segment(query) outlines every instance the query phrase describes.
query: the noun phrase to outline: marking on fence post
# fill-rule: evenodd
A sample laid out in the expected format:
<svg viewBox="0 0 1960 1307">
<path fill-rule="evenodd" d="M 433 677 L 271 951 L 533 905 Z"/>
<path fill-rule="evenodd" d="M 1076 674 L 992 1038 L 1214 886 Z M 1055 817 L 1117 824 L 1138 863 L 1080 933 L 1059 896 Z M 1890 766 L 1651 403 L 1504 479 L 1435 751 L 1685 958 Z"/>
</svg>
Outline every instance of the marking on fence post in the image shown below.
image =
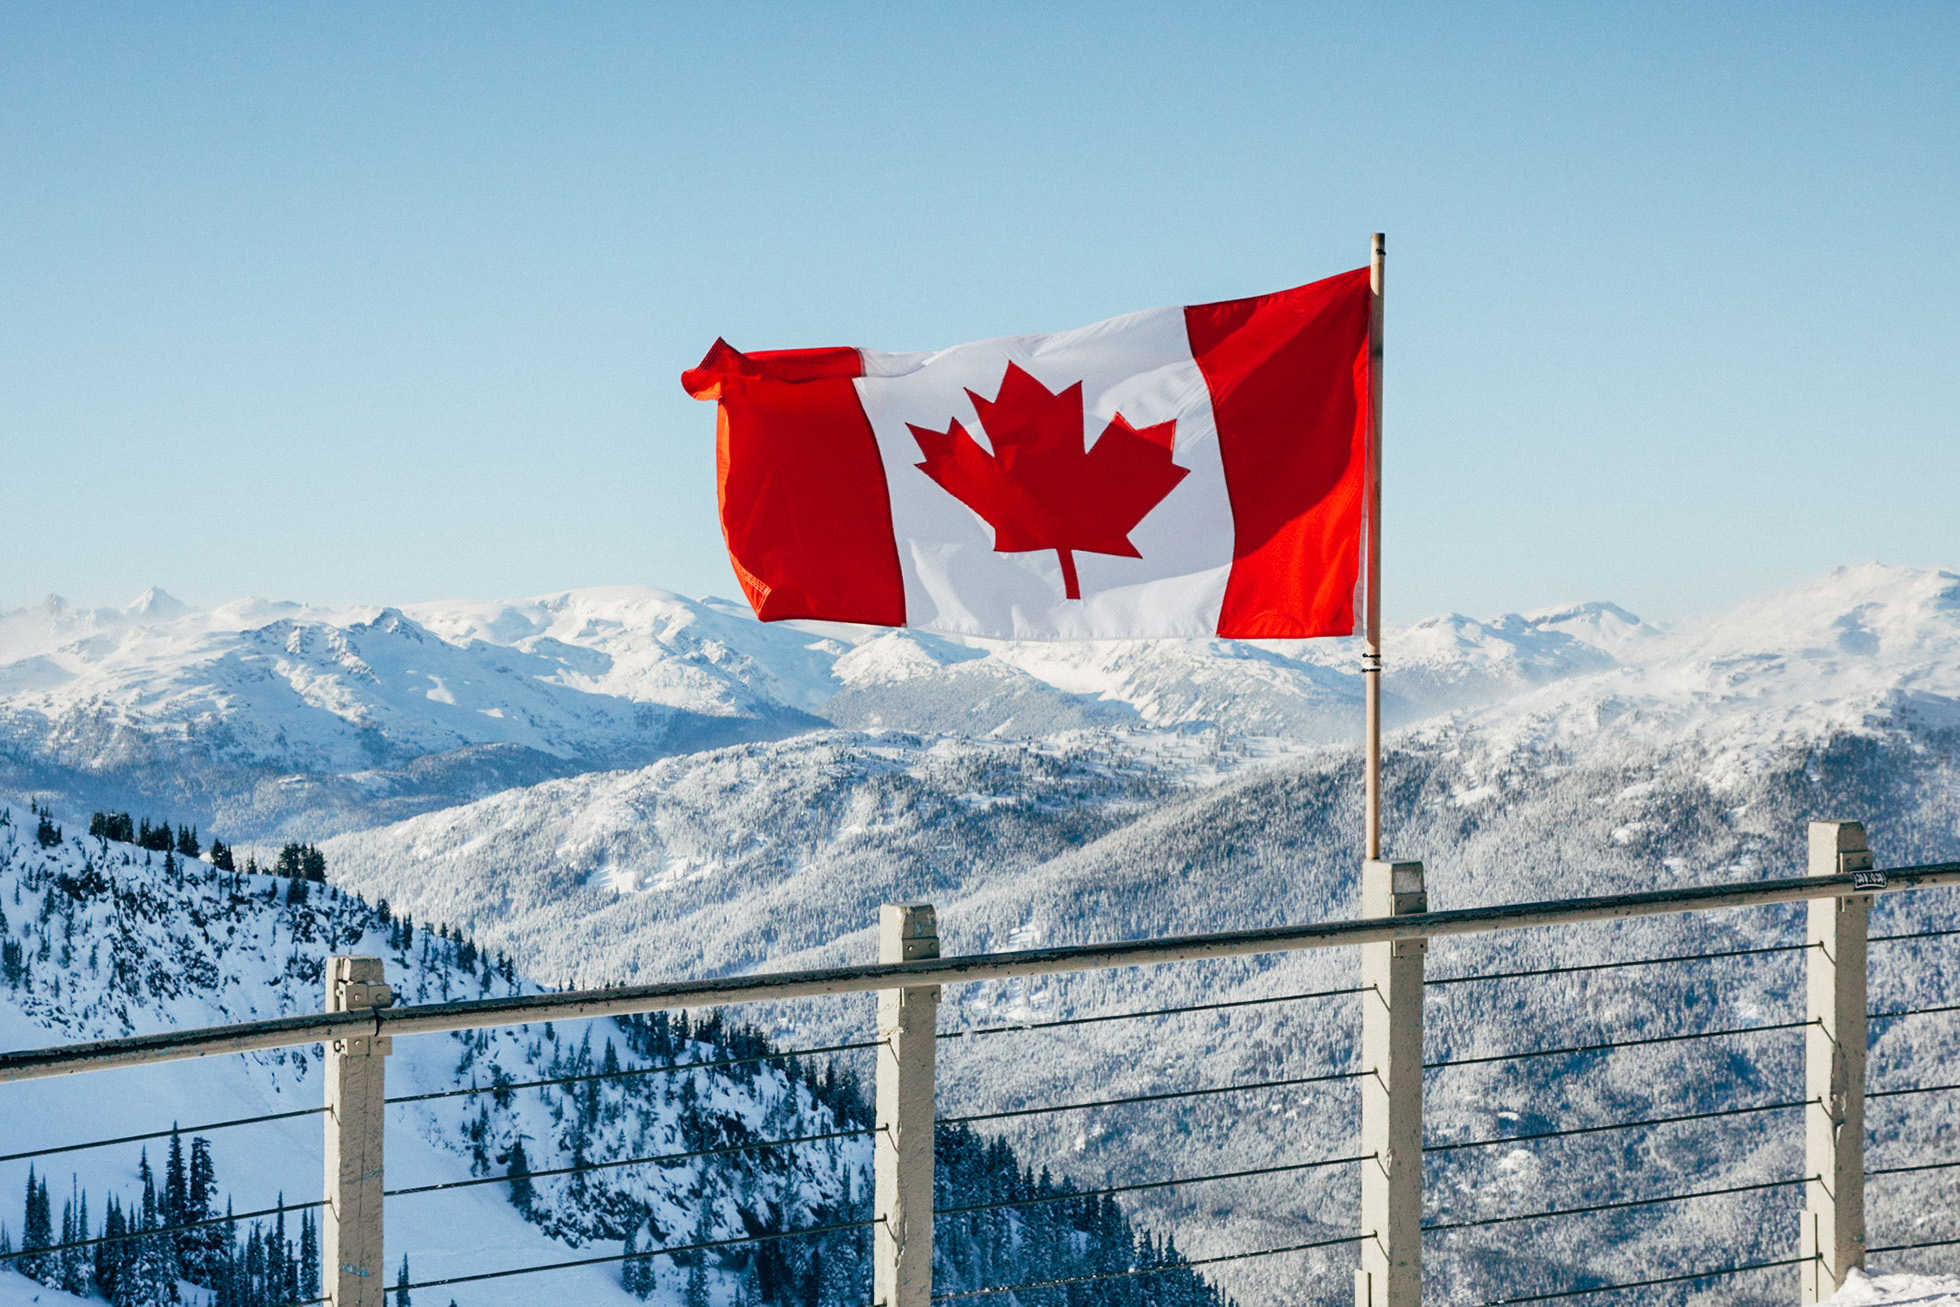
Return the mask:
<svg viewBox="0 0 1960 1307">
<path fill-rule="evenodd" d="M 1361 1163 L 1361 1242 L 1355 1289 L 1356 1307 L 1419 1307 L 1421 1287 L 1421 1135 L 1423 1055 L 1423 974 L 1425 939 L 1366 944 L 1360 949 L 1363 1016 L 1361 1047 L 1361 1153 L 1374 1155 Z M 1362 917 L 1398 916 L 1427 911 L 1423 864 L 1369 859 L 1362 868 Z"/>
<path fill-rule="evenodd" d="M 879 991 L 877 1014 L 880 1047 L 877 1053 L 875 1165 L 874 1302 L 883 1307 L 931 1307 L 932 1265 L 936 1025 L 940 986 L 929 985 Z M 939 957 L 935 909 L 930 904 L 883 904 L 880 914 L 880 962 L 889 963 Z"/>
<path fill-rule="evenodd" d="M 326 1050 L 325 1205 L 322 1226 L 323 1292 L 332 1307 L 383 1307 L 385 1058 L 391 1051 L 391 1038 L 356 1034 L 330 1042 Z M 329 1012 L 385 1008 L 392 1003 L 392 993 L 384 982 L 383 962 L 379 957 L 335 956 L 326 959 L 326 1005 Z"/>
<path fill-rule="evenodd" d="M 1850 1270 L 1864 1265 L 1866 1238 L 1864 1211 L 1864 1107 L 1867 1052 L 1867 936 L 1872 894 L 1854 893 L 1810 900 L 1807 962 L 1806 1099 L 1806 1205 L 1800 1216 L 1801 1274 L 1800 1303 L 1813 1305 L 1828 1300 L 1843 1284 Z M 1871 870 L 1874 863 L 1861 822 L 1811 822 L 1808 828 L 1808 868 L 1810 875 L 1857 875 Z"/>
</svg>

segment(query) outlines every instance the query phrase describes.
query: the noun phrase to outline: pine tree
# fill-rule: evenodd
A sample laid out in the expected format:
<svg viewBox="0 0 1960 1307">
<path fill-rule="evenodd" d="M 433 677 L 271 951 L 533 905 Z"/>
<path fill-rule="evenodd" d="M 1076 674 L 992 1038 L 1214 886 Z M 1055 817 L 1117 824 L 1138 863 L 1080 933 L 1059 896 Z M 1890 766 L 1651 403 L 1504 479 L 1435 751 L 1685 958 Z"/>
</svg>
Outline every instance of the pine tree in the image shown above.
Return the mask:
<svg viewBox="0 0 1960 1307">
<path fill-rule="evenodd" d="M 118 1199 L 112 1194 L 108 1202 L 103 1229 L 104 1242 L 95 1246 L 95 1279 L 105 1298 L 113 1302 L 117 1301 L 122 1268 L 128 1249 L 127 1242 L 120 1237 L 129 1231 Z"/>
<path fill-rule="evenodd" d="M 689 1254 L 689 1267 L 684 1293 L 684 1307 L 710 1307 L 707 1274 L 708 1253 L 703 1250 Z M 712 1227 L 710 1219 L 710 1204 L 705 1193 L 701 1197 L 696 1223 L 690 1241 L 694 1243 L 708 1242 L 712 1237 Z"/>
<path fill-rule="evenodd" d="M 225 845 L 214 838 L 209 853 L 209 860 L 215 868 L 221 871 L 233 873 L 237 871 L 231 846 Z"/>
<path fill-rule="evenodd" d="M 79 1296 L 88 1294 L 91 1271 L 89 1255 L 87 1248 L 77 1247 L 63 1253 L 64 1265 L 61 1287 L 67 1292 Z M 85 1242 L 91 1237 L 86 1191 L 80 1191 L 71 1173 L 72 1200 L 75 1210 L 73 1233 L 64 1242 Z"/>
<path fill-rule="evenodd" d="M 395 1293 L 395 1307 L 412 1307 L 409 1287 L 411 1283 L 408 1257 L 404 1255 L 398 1275 Z"/>
<path fill-rule="evenodd" d="M 286 1235 L 286 1225 L 283 1207 L 283 1191 L 277 1195 L 275 1220 L 267 1248 L 267 1292 L 270 1303 L 283 1303 L 293 1299 L 294 1272 L 292 1246 Z"/>
<path fill-rule="evenodd" d="M 30 1162 L 21 1245 L 22 1252 L 37 1252 L 53 1245 L 53 1234 L 51 1216 L 45 1181 L 38 1179 L 34 1167 Z M 47 1257 L 39 1255 L 18 1258 L 14 1264 L 22 1274 L 41 1281 L 47 1272 Z"/>
<path fill-rule="evenodd" d="M 642 1287 L 642 1270 L 638 1254 L 638 1223 L 628 1229 L 624 1240 L 622 1270 L 622 1289 L 643 1299 L 646 1295 Z"/>
<path fill-rule="evenodd" d="M 316 1223 L 310 1210 L 303 1213 L 299 1251 L 298 1278 L 296 1298 L 300 1300 L 310 1300 L 319 1296 L 321 1285 L 321 1253 Z"/>
<path fill-rule="evenodd" d="M 530 1169 L 521 1138 L 513 1141 L 507 1173 L 510 1183 L 510 1202 L 527 1218 L 532 1216 L 535 1200 L 535 1190 L 530 1175 Z"/>
<path fill-rule="evenodd" d="M 118 1307 L 162 1307 L 173 1300 L 178 1275 L 168 1236 L 151 1233 L 158 1229 L 158 1196 L 145 1151 L 138 1170 L 144 1184 L 143 1202 L 137 1227 L 144 1235 L 131 1241 L 135 1246 L 133 1254 L 122 1270 L 121 1296 L 117 1300 Z"/>
<path fill-rule="evenodd" d="M 165 1170 L 165 1182 L 160 1208 L 161 1223 L 166 1226 L 175 1227 L 185 1223 L 188 1200 L 188 1179 L 186 1159 L 180 1134 L 173 1121 Z"/>
</svg>

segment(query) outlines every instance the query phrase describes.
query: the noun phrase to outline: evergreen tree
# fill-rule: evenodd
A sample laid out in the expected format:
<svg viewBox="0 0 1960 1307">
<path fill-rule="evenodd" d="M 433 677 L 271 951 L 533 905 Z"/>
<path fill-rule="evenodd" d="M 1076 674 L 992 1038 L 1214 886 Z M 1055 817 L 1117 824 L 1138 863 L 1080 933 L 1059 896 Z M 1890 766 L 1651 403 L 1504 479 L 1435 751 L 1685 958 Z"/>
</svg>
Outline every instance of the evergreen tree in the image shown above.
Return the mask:
<svg viewBox="0 0 1960 1307">
<path fill-rule="evenodd" d="M 50 848 L 60 844 L 64 835 L 59 827 L 55 826 L 45 811 L 40 815 L 36 833 L 37 843 L 44 848 Z"/>
<path fill-rule="evenodd" d="M 214 838 L 209 853 L 209 859 L 214 867 L 221 871 L 235 873 L 236 869 L 232 847 L 222 843 Z"/>
<path fill-rule="evenodd" d="M 521 1137 L 512 1143 L 507 1173 L 510 1183 L 510 1201 L 527 1219 L 532 1215 L 535 1201 L 535 1191 Z"/>
<path fill-rule="evenodd" d="M 160 1207 L 161 1224 L 174 1227 L 185 1223 L 188 1200 L 188 1179 L 186 1159 L 180 1134 L 173 1121 L 165 1170 L 165 1182 Z"/>
<path fill-rule="evenodd" d="M 60 1288 L 73 1295 L 86 1296 L 89 1291 L 91 1269 L 88 1251 L 81 1247 L 72 1247 L 61 1254 L 62 1264 Z M 78 1183 L 71 1173 L 71 1199 L 64 1209 L 64 1244 L 85 1242 L 91 1237 L 86 1192 L 79 1190 Z M 68 1212 L 73 1207 L 72 1219 Z"/>
<path fill-rule="evenodd" d="M 704 1250 L 688 1253 L 689 1265 L 684 1292 L 684 1307 L 710 1307 L 707 1275 L 709 1254 Z M 705 1192 L 701 1198 L 696 1221 L 690 1242 L 697 1243 L 708 1242 L 712 1237 L 713 1230 L 710 1217 L 710 1204 Z M 818 1307 L 813 1299 L 812 1307 Z"/>
<path fill-rule="evenodd" d="M 628 1229 L 624 1240 L 621 1276 L 623 1289 L 637 1297 L 645 1298 L 642 1288 L 642 1272 L 637 1244 L 639 1227 L 637 1223 Z"/>
<path fill-rule="evenodd" d="M 264 1301 L 266 1281 L 266 1266 L 265 1243 L 260 1223 L 255 1221 L 251 1226 L 246 1242 L 241 1280 L 242 1296 L 245 1302 L 257 1304 Z"/>
<path fill-rule="evenodd" d="M 409 1287 L 411 1283 L 408 1257 L 404 1255 L 398 1275 L 395 1296 L 395 1307 L 412 1307 Z"/>
<path fill-rule="evenodd" d="M 283 1191 L 277 1195 L 275 1221 L 267 1246 L 267 1295 L 269 1302 L 275 1304 L 291 1301 L 293 1297 L 294 1273 L 292 1247 L 286 1236 L 286 1225 L 283 1207 Z"/>
<path fill-rule="evenodd" d="M 37 1178 L 34 1167 L 30 1162 L 21 1246 L 23 1252 L 35 1253 L 53 1245 L 52 1221 L 45 1181 Z M 14 1264 L 25 1276 L 42 1281 L 48 1269 L 46 1256 L 35 1255 L 18 1258 Z"/>
<path fill-rule="evenodd" d="M 154 1177 L 144 1154 L 139 1170 L 144 1183 L 143 1201 L 137 1227 L 143 1236 L 128 1241 L 134 1245 L 133 1255 L 123 1268 L 117 1307 L 164 1307 L 175 1299 L 177 1270 L 168 1235 L 157 1235 L 159 1206 Z"/>
<path fill-rule="evenodd" d="M 187 858 L 198 858 L 200 850 L 200 844 L 196 829 L 191 827 L 178 826 L 175 846 L 177 853 Z"/>
<path fill-rule="evenodd" d="M 108 1202 L 103 1230 L 104 1242 L 95 1246 L 94 1278 L 104 1297 L 115 1303 L 118 1299 L 118 1290 L 124 1258 L 129 1250 L 126 1241 L 120 1238 L 129 1232 L 119 1200 L 112 1194 Z"/>
<path fill-rule="evenodd" d="M 321 1254 L 317 1226 L 309 1209 L 302 1217 L 296 1299 L 303 1301 L 319 1297 L 321 1288 Z"/>
</svg>

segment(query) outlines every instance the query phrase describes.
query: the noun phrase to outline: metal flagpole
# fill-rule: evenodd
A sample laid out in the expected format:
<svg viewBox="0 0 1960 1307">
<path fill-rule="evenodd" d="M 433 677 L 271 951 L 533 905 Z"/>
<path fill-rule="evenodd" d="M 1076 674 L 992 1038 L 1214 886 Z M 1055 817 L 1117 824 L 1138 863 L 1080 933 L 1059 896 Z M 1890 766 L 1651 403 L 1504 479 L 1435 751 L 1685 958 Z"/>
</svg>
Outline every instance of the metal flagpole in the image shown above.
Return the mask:
<svg viewBox="0 0 1960 1307">
<path fill-rule="evenodd" d="M 1365 522 L 1365 585 L 1364 648 L 1362 658 L 1366 707 L 1365 778 L 1365 857 L 1372 860 L 1381 858 L 1381 691 L 1380 602 L 1381 438 L 1385 234 L 1374 233 L 1371 242 L 1371 289 L 1369 331 L 1369 380 Z"/>
</svg>

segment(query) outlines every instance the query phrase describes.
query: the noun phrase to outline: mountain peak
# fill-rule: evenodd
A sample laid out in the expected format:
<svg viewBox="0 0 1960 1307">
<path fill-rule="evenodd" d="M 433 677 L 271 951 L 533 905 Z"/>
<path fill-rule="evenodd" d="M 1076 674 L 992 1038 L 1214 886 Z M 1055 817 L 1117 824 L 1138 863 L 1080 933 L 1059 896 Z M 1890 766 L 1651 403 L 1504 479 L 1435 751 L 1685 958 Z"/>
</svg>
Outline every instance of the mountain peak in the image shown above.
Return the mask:
<svg viewBox="0 0 1960 1307">
<path fill-rule="evenodd" d="M 176 619 L 194 610 L 159 587 L 153 586 L 144 591 L 122 610 L 126 616 L 161 621 Z"/>
</svg>

